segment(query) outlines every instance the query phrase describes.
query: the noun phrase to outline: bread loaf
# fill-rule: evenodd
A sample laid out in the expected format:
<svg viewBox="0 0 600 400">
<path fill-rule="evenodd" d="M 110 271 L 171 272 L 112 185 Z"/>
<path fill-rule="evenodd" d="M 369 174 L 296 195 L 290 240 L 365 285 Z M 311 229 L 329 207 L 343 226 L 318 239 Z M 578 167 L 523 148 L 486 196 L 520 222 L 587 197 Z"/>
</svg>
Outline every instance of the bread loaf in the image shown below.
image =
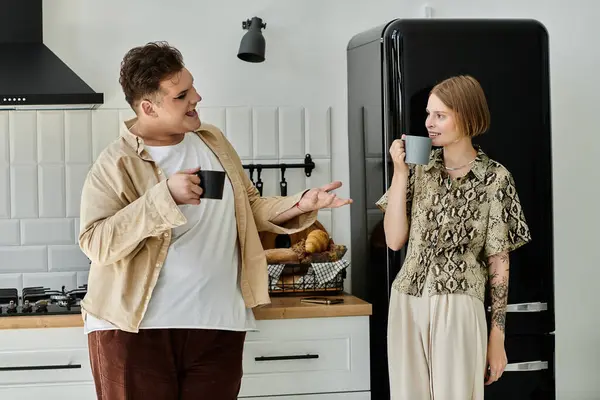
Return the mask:
<svg viewBox="0 0 600 400">
<path fill-rule="evenodd" d="M 282 248 L 278 249 L 271 249 L 265 250 L 265 254 L 268 262 L 270 264 L 297 263 L 298 263 L 299 259 L 297 253 L 291 249 L 287 248 Z"/>
<path fill-rule="evenodd" d="M 329 246 L 329 235 L 324 230 L 317 229 L 310 232 L 307 237 L 305 246 L 308 253 L 318 253 L 326 250 Z"/>
</svg>

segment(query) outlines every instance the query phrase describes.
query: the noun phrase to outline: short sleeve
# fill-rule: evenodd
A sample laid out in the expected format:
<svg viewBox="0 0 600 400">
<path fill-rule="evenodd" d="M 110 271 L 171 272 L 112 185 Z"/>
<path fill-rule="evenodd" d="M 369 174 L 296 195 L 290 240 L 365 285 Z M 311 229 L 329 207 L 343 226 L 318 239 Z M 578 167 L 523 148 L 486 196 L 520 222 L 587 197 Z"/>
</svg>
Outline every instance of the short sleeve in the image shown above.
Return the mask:
<svg viewBox="0 0 600 400">
<path fill-rule="evenodd" d="M 407 216 L 409 220 L 411 214 L 415 183 L 415 172 L 414 167 L 412 164 L 409 168 L 409 174 L 407 186 L 406 201 L 406 206 Z M 379 209 L 385 213 L 387 207 L 388 201 L 388 197 L 389 189 L 383 195 L 375 204 Z"/>
<path fill-rule="evenodd" d="M 490 194 L 490 204 L 489 215 L 485 248 L 485 256 L 489 257 L 502 252 L 509 252 L 514 250 L 531 241 L 531 236 L 516 189 L 515 183 L 511 174 L 507 171 L 503 169 L 497 176 L 492 186 Z"/>
</svg>

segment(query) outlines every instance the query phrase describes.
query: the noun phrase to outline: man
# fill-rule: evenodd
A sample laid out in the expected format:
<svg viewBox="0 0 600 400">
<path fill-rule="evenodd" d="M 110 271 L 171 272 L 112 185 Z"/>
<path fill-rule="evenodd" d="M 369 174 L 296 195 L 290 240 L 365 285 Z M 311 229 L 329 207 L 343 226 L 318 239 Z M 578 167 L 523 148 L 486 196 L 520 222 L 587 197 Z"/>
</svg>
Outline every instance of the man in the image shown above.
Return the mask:
<svg viewBox="0 0 600 400">
<path fill-rule="evenodd" d="M 306 228 L 315 221 L 318 209 L 340 207 L 352 202 L 329 192 L 342 184 L 337 182 L 288 197 L 262 198 L 247 176 L 236 151 L 217 128 L 200 122 L 196 108 L 201 99 L 193 85 L 193 77 L 185 67 L 179 51 L 165 43 L 152 43 L 129 50 L 121 65 L 120 82 L 127 101 L 137 116 L 121 125 L 120 137 L 101 153 L 88 174 L 82 191 L 80 246 L 91 262 L 87 294 L 82 303 L 93 374 L 99 399 L 145 399 L 191 399 L 232 400 L 237 398 L 242 378 L 242 353 L 246 331 L 255 329 L 252 308 L 269 303 L 266 260 L 257 232 L 293 233 Z M 203 199 L 196 172 L 200 169 L 226 171 L 223 199 Z"/>
</svg>

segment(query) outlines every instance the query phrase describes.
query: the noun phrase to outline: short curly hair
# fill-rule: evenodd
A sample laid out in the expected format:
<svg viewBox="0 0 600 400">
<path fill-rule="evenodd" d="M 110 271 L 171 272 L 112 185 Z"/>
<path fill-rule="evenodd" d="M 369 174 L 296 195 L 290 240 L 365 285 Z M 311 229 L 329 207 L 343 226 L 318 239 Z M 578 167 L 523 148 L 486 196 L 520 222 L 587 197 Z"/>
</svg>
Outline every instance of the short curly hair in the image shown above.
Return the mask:
<svg viewBox="0 0 600 400">
<path fill-rule="evenodd" d="M 119 81 L 125 96 L 127 102 L 134 110 L 140 100 L 149 97 L 155 97 L 156 101 L 156 95 L 160 88 L 160 82 L 181 71 L 184 67 L 183 57 L 179 50 L 171 46 L 166 42 L 150 42 L 143 46 L 136 47 L 128 51 L 121 62 L 120 76 Z"/>
<path fill-rule="evenodd" d="M 446 106 L 456 113 L 458 127 L 460 132 L 469 137 L 474 137 L 482 134 L 488 130 L 490 126 L 490 113 L 484 92 L 480 84 L 474 77 L 467 75 L 459 75 L 447 79 L 439 83 L 431 90 L 431 94 L 435 94 Z"/>
</svg>

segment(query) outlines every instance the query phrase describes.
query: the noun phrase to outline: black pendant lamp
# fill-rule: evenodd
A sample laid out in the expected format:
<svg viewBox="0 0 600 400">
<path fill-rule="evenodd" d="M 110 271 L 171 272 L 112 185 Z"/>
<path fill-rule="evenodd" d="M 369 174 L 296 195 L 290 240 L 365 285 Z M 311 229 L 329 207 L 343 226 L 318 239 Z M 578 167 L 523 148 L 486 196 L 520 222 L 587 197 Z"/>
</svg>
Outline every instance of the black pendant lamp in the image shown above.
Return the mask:
<svg viewBox="0 0 600 400">
<path fill-rule="evenodd" d="M 266 28 L 266 23 L 263 23 L 262 19 L 258 17 L 253 17 L 252 20 L 243 21 L 242 24 L 243 29 L 247 29 L 249 31 L 242 37 L 237 57 L 241 60 L 253 63 L 259 63 L 265 61 L 265 48 L 266 46 L 265 39 L 260 29 Z"/>
</svg>

